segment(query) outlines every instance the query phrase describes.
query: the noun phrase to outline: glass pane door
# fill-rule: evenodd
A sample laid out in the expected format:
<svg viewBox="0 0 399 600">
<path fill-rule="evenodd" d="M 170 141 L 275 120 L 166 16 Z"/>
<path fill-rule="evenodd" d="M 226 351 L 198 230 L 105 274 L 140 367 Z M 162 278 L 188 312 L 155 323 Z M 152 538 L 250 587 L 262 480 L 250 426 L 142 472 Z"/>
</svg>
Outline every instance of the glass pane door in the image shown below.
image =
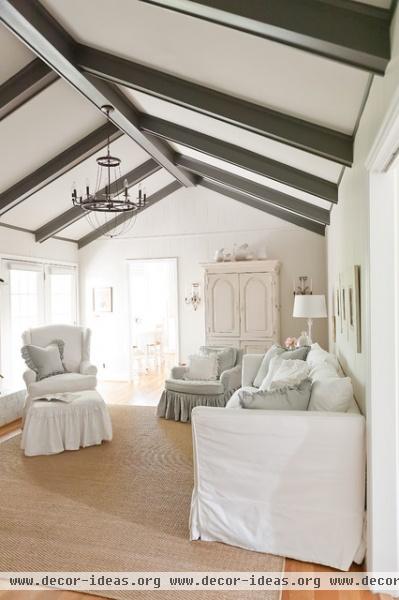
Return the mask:
<svg viewBox="0 0 399 600">
<path fill-rule="evenodd" d="M 54 324 L 76 324 L 77 320 L 76 309 L 77 305 L 76 298 L 76 276 L 75 269 L 62 268 L 50 266 L 46 275 L 48 304 L 47 311 L 47 322 Z"/>
<path fill-rule="evenodd" d="M 22 374 L 26 367 L 22 359 L 20 351 L 22 344 L 21 334 L 27 329 L 40 325 L 43 321 L 44 312 L 43 295 L 43 268 L 38 269 L 18 267 L 16 268 L 11 264 L 9 270 L 9 283 L 8 332 L 8 342 L 7 346 L 9 354 L 4 353 L 8 373 L 5 374 L 7 379 L 6 386 L 13 387 L 18 384 L 21 388 L 22 378 Z"/>
</svg>

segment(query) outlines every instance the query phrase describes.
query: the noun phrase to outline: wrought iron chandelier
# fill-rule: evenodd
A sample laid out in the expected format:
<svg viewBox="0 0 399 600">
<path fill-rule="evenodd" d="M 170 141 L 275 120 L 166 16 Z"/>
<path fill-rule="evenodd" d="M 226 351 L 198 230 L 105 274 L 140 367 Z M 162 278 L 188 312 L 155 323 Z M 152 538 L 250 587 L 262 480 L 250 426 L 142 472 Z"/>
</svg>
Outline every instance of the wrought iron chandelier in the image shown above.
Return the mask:
<svg viewBox="0 0 399 600">
<path fill-rule="evenodd" d="M 97 165 L 97 172 L 95 189 L 94 193 L 90 192 L 89 184 L 86 182 L 85 195 L 78 196 L 76 184 L 73 184 L 72 193 L 72 205 L 79 207 L 85 212 L 85 216 L 91 227 L 96 230 L 103 229 L 103 235 L 110 238 L 118 237 L 126 233 L 134 224 L 137 211 L 146 205 L 147 199 L 146 193 L 139 187 L 137 200 L 133 201 L 129 194 L 129 183 L 127 179 L 122 177 L 120 165 L 121 159 L 110 154 L 110 137 L 108 137 L 106 155 L 100 156 L 96 159 Z M 113 109 L 111 105 L 106 105 L 101 108 L 108 118 Z"/>
</svg>

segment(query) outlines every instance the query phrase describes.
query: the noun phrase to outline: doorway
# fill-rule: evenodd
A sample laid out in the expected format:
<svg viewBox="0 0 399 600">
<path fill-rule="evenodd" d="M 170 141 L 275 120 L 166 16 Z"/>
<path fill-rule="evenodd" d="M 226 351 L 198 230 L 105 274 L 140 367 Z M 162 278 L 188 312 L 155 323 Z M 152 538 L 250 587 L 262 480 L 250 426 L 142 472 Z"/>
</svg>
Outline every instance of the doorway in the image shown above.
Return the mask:
<svg viewBox="0 0 399 600">
<path fill-rule="evenodd" d="M 134 380 L 137 376 L 163 372 L 178 362 L 179 356 L 178 294 L 177 258 L 162 258 L 158 259 L 128 260 L 129 319 L 130 333 L 129 337 L 130 345 L 130 379 Z"/>
</svg>

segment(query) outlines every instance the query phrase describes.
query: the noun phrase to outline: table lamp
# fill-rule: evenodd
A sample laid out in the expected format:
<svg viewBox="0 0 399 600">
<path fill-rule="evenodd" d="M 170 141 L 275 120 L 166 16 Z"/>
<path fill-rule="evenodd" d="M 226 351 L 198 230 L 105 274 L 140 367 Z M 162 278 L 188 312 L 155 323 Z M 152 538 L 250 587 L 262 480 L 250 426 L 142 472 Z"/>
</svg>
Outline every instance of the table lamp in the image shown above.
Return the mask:
<svg viewBox="0 0 399 600">
<path fill-rule="evenodd" d="M 302 318 L 306 318 L 308 325 L 308 334 L 309 344 L 313 343 L 311 336 L 313 318 L 327 318 L 327 313 L 326 304 L 324 295 L 297 295 L 295 297 L 293 313 L 293 317 Z"/>
</svg>

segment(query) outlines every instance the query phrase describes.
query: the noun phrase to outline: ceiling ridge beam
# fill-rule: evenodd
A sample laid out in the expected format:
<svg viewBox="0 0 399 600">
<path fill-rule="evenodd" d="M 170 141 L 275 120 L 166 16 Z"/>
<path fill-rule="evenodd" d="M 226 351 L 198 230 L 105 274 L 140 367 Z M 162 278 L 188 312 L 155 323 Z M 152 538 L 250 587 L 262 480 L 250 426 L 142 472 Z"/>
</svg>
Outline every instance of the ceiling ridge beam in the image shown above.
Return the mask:
<svg viewBox="0 0 399 600">
<path fill-rule="evenodd" d="M 324 236 L 325 234 L 325 225 L 305 218 L 293 213 L 272 205 L 250 196 L 217 183 L 203 179 L 199 184 L 201 186 L 217 193 L 221 194 L 246 205 L 293 224 L 317 234 Z"/>
<path fill-rule="evenodd" d="M 56 217 L 35 231 L 35 241 L 41 243 L 47 240 L 85 216 L 85 210 L 78 206 L 72 206 L 71 208 Z M 148 160 L 119 178 L 115 183 L 115 188 L 119 193 L 123 191 L 124 187 L 124 183 L 127 178 L 128 188 L 133 187 L 148 177 L 161 169 L 160 165 L 152 159 Z M 106 187 L 98 191 L 98 195 L 105 193 Z"/>
<path fill-rule="evenodd" d="M 150 115 L 142 115 L 140 122 L 141 128 L 148 133 L 191 148 L 205 154 L 219 159 L 305 192 L 334 203 L 338 203 L 338 187 L 335 183 L 256 153 L 244 148 L 173 123 Z"/>
<path fill-rule="evenodd" d="M 78 240 L 78 249 L 80 249 L 99 238 L 130 218 L 132 214 L 126 213 L 128 214 L 123 214 L 111 220 L 106 224 L 83 237 Z M 146 205 L 136 210 L 134 215 L 137 215 L 181 188 L 182 184 L 178 181 L 174 181 L 159 190 L 148 197 Z"/>
<path fill-rule="evenodd" d="M 168 9 L 290 46 L 348 65 L 377 74 L 383 75 L 390 58 L 390 41 L 389 30 L 392 15 L 390 10 L 339 0 L 253 0 L 246 2 L 227 0 L 197 0 L 193 2 L 185 0 L 140 0 L 144 2 Z"/>
<path fill-rule="evenodd" d="M 232 124 L 238 127 L 295 147 L 350 167 L 353 161 L 353 140 L 352 136 L 270 109 L 160 71 L 83 45 L 77 45 L 76 60 L 83 71 L 92 75 L 96 78 L 140 91 Z"/>
<path fill-rule="evenodd" d="M 226 171 L 189 157 L 178 155 L 177 161 L 180 166 L 206 179 L 210 179 L 235 190 L 255 197 L 263 202 L 266 202 L 277 207 L 294 213 L 302 217 L 316 221 L 325 225 L 330 223 L 330 211 L 302 200 L 273 189 Z"/>
<path fill-rule="evenodd" d="M 59 76 L 46 64 L 38 58 L 36 58 L 24 67 L 0 86 L 0 121 L 45 89 L 50 85 L 59 79 Z"/>
<path fill-rule="evenodd" d="M 22 179 L 0 194 L 0 215 L 4 214 L 35 193 L 54 181 L 59 177 L 91 156 L 106 145 L 108 138 L 112 141 L 114 141 L 123 135 L 111 122 L 107 122 L 89 134 Z"/>
<path fill-rule="evenodd" d="M 81 71 L 76 62 L 76 53 L 77 45 L 73 39 L 50 14 L 38 0 L 0 0 L 0 20 L 7 27 L 37 55 L 43 60 L 64 79 L 99 109 L 104 105 L 111 104 L 114 110 L 109 118 L 122 133 L 124 133 L 140 146 L 175 178 L 187 187 L 195 185 L 196 181 L 190 174 L 180 169 L 175 163 L 173 150 L 166 142 L 152 138 L 141 132 L 138 126 L 138 114 L 135 108 L 122 93 L 108 83 L 89 77 Z"/>
</svg>

